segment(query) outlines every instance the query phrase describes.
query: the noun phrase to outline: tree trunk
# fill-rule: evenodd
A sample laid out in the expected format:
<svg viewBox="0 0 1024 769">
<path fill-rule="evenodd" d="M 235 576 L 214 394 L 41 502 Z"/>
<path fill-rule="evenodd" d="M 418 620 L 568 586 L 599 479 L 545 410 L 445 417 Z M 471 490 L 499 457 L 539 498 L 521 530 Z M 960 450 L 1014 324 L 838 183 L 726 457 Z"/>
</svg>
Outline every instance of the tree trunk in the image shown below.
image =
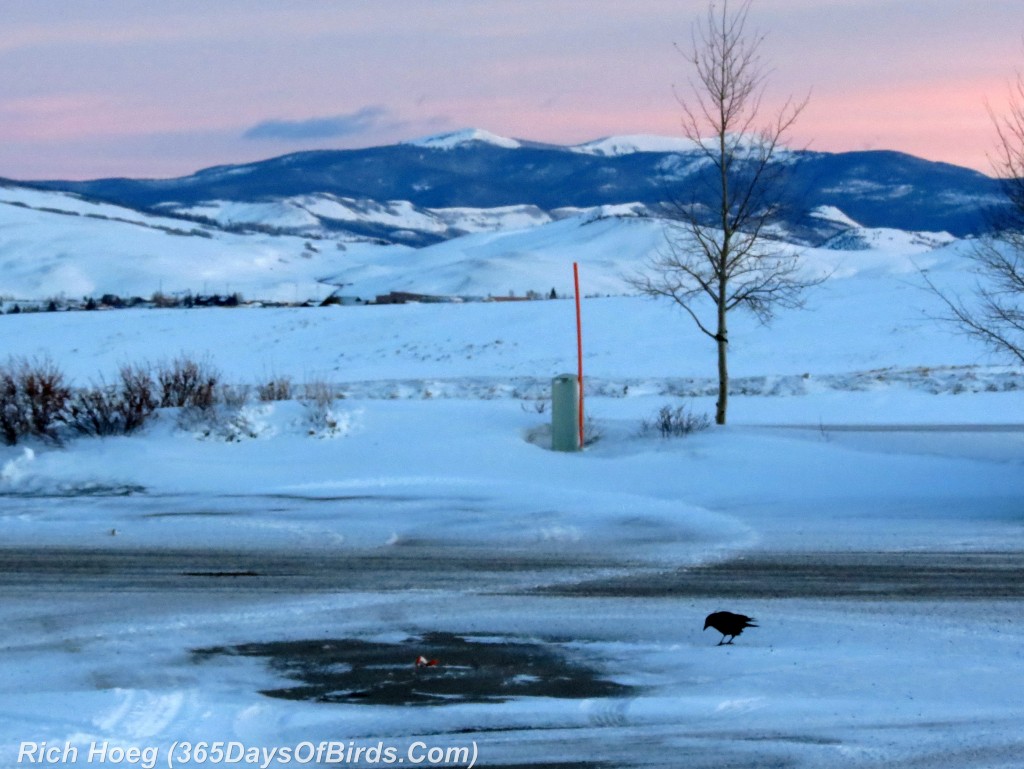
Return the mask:
<svg viewBox="0 0 1024 769">
<path fill-rule="evenodd" d="M 716 339 L 718 359 L 718 398 L 716 406 L 716 424 L 725 425 L 728 401 L 729 383 L 727 352 L 728 341 L 727 322 L 727 313 L 724 302 L 720 299 L 718 309 L 718 325 Z M 724 297 L 724 284 L 722 295 Z"/>
</svg>

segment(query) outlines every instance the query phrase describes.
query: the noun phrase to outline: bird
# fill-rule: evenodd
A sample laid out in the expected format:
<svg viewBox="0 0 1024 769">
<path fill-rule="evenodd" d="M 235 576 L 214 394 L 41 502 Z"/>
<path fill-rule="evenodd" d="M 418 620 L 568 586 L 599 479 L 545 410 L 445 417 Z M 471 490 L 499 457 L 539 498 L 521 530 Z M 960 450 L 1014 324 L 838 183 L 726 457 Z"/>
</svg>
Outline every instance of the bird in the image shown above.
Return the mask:
<svg viewBox="0 0 1024 769">
<path fill-rule="evenodd" d="M 754 618 L 742 614 L 738 614 L 726 611 L 717 611 L 708 615 L 705 620 L 704 631 L 710 626 L 724 635 L 718 645 L 732 644 L 735 637 L 742 633 L 746 627 L 758 627 Z M 728 637 L 728 641 L 724 640 Z"/>
</svg>

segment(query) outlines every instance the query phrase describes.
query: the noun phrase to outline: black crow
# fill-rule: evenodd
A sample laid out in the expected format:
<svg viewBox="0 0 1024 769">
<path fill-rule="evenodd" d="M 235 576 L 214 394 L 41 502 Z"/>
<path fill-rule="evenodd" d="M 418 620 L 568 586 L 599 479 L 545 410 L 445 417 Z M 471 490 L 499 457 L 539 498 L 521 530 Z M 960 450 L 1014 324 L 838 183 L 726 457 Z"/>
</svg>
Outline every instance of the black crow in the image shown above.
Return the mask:
<svg viewBox="0 0 1024 769">
<path fill-rule="evenodd" d="M 757 627 L 754 618 L 725 611 L 719 611 L 708 615 L 705 621 L 704 630 L 711 627 L 719 631 L 723 636 L 718 645 L 732 644 L 734 638 L 740 634 L 746 627 Z M 730 638 L 726 641 L 726 637 Z"/>
</svg>

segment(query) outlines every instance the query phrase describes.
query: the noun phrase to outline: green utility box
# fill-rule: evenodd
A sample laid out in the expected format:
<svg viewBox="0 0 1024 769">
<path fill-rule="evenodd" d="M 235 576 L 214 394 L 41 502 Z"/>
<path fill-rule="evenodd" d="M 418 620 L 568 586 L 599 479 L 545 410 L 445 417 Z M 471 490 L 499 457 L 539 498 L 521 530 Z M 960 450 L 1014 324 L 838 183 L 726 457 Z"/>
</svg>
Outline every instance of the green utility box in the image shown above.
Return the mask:
<svg viewBox="0 0 1024 769">
<path fill-rule="evenodd" d="M 580 451 L 579 434 L 580 396 L 577 376 L 570 374 L 562 374 L 552 379 L 552 449 L 556 451 Z"/>
</svg>

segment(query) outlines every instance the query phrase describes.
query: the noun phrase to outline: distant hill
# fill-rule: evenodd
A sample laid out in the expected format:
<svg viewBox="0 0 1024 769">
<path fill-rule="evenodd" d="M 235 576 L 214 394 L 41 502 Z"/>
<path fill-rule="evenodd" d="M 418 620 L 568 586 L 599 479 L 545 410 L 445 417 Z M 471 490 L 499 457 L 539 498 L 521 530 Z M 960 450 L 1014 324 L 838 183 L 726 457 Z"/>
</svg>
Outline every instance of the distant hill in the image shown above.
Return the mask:
<svg viewBox="0 0 1024 769">
<path fill-rule="evenodd" d="M 693 143 L 667 137 L 636 136 L 612 137 L 576 146 L 550 145 L 505 138 L 475 129 L 395 145 L 365 149 L 300 152 L 249 164 L 217 166 L 175 179 L 102 179 L 87 181 L 38 181 L 33 186 L 73 192 L 139 210 L 197 214 L 196 208 L 221 211 L 225 202 L 265 204 L 307 198 L 350 201 L 357 209 L 405 205 L 411 210 L 516 208 L 544 218 L 561 209 L 639 203 L 654 207 L 699 186 L 707 169 Z M 813 242 L 816 237 L 809 211 L 834 206 L 864 226 L 917 231 L 943 231 L 962 237 L 983 230 L 986 210 L 1002 203 L 998 181 L 975 171 L 891 151 L 832 153 L 796 151 L 784 153 L 783 161 L 790 168 L 794 203 L 789 223 L 797 238 Z M 338 228 L 395 242 L 422 245 L 462 234 L 460 227 L 435 227 L 425 230 L 312 214 L 325 229 Z"/>
<path fill-rule="evenodd" d="M 565 295 L 573 291 L 571 264 L 578 261 L 584 269 L 588 294 L 621 294 L 633 291 L 625 277 L 666 247 L 665 223 L 641 204 L 558 210 L 551 215 L 535 207 L 420 209 L 408 203 L 370 204 L 321 194 L 268 202 L 225 202 L 194 207 L 216 221 L 209 223 L 139 211 L 66 192 L 0 183 L 0 313 L 83 303 L 86 297 L 131 301 L 241 296 L 246 300 L 295 303 L 333 299 L 343 303 L 360 303 L 393 291 L 470 299 Z M 822 239 L 822 248 L 805 248 L 808 269 L 840 279 L 867 269 L 901 275 L 920 264 L 955 263 L 962 242 L 947 234 L 864 227 L 834 206 L 809 211 L 807 230 Z M 344 231 L 342 219 L 350 219 L 352 227 L 379 228 L 395 239 L 434 236 L 434 243 L 411 247 Z M 270 225 L 222 226 L 221 221 L 274 222 Z M 340 227 L 327 233 L 319 229 L 329 217 Z"/>
</svg>

